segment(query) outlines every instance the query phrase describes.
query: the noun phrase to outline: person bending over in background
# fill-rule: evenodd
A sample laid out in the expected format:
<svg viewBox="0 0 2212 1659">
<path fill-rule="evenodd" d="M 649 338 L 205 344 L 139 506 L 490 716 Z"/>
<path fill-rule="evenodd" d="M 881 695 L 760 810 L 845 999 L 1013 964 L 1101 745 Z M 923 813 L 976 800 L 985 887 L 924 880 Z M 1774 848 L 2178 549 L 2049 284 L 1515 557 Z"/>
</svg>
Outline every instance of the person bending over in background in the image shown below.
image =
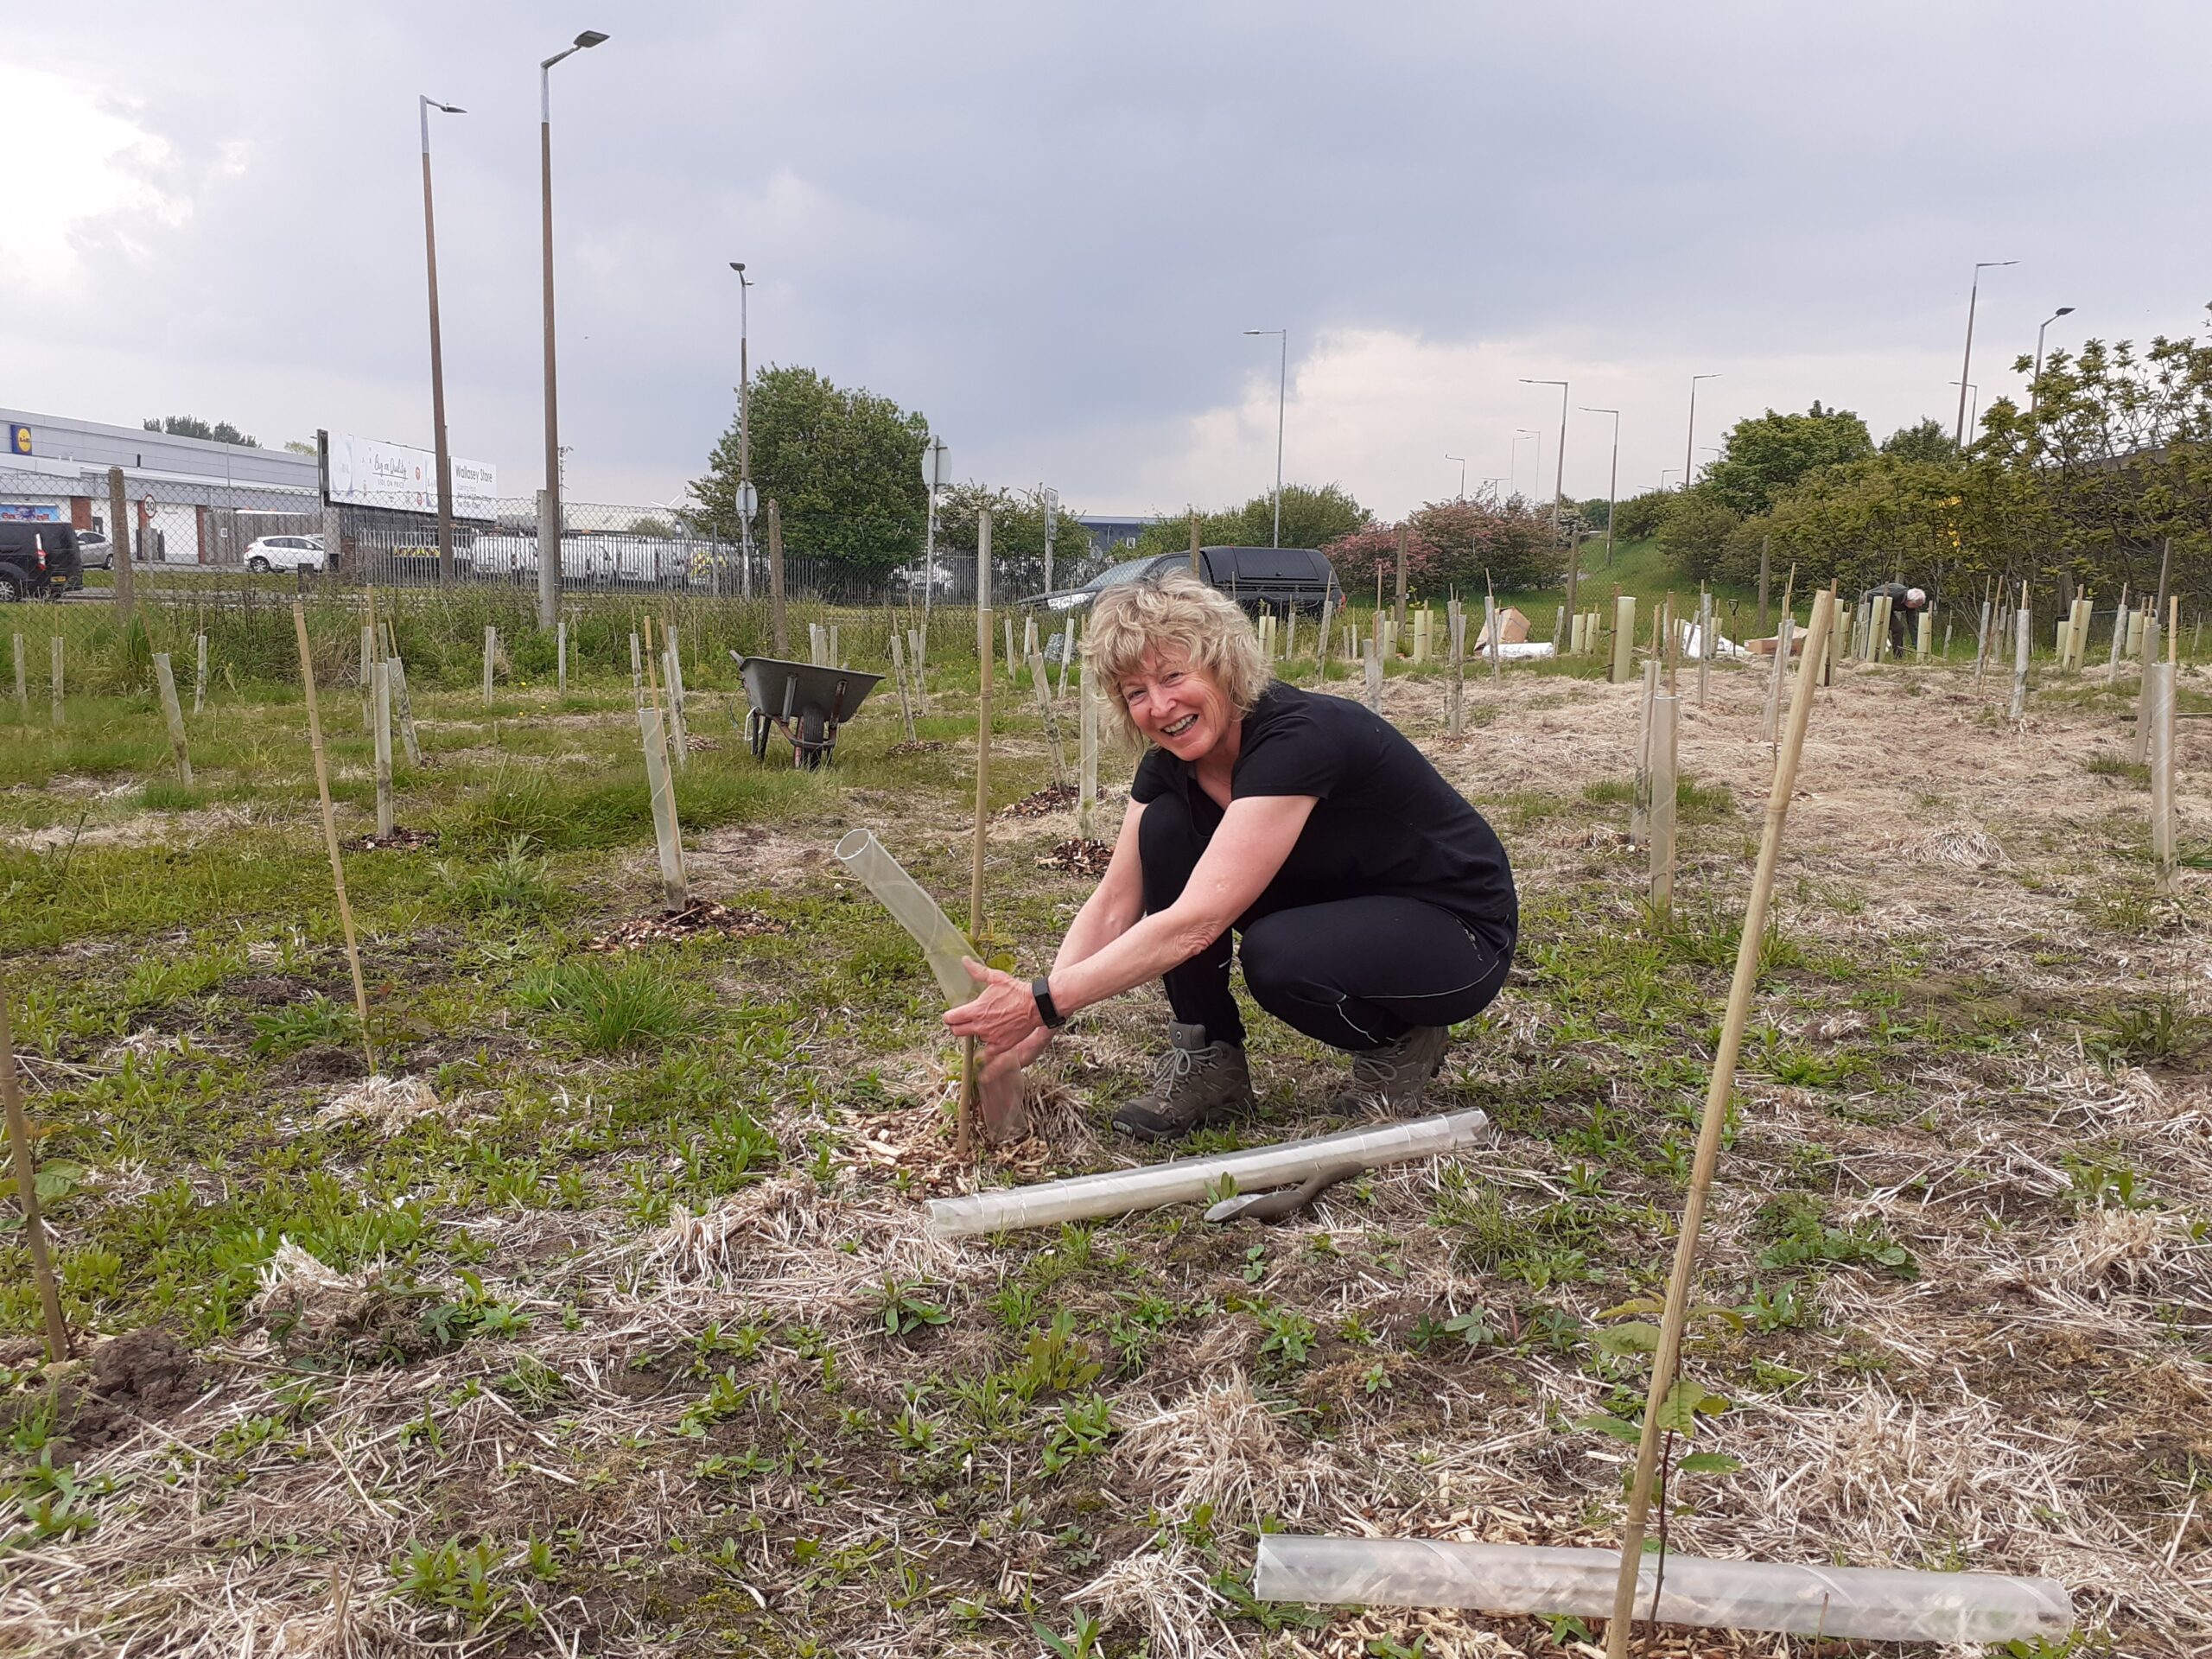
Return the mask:
<svg viewBox="0 0 2212 1659">
<path fill-rule="evenodd" d="M 1887 595 L 1891 601 L 1889 625 L 1892 656 L 1901 660 L 1906 654 L 1909 638 L 1916 635 L 1917 618 L 1929 609 L 1929 597 L 1924 589 L 1894 582 L 1870 588 L 1860 596 L 1863 603 Z M 1914 620 L 1908 629 L 1908 614 Z"/>
<path fill-rule="evenodd" d="M 1517 935 L 1517 899 L 1507 855 L 1493 830 L 1397 729 L 1357 702 L 1273 682 L 1251 621 L 1228 596 L 1179 570 L 1109 590 L 1097 600 L 1083 653 L 1127 728 L 1147 741 L 1108 870 L 1067 931 L 1049 976 L 1029 982 L 970 963 L 982 992 L 944 1017 L 956 1034 L 981 1038 L 998 1064 L 1027 1064 L 1070 1013 L 1161 977 L 1173 1017 L 1152 1090 L 1115 1112 L 1116 1126 L 1142 1140 L 1166 1139 L 1227 1118 L 1252 1104 L 1243 1021 L 1230 986 L 1232 935 L 1241 938 L 1245 986 L 1261 1007 L 1306 1034 L 1351 1054 L 1351 1078 L 1334 1109 L 1412 1113 L 1440 1066 L 1449 1027 L 1479 1013 L 1505 983 Z"/>
</svg>

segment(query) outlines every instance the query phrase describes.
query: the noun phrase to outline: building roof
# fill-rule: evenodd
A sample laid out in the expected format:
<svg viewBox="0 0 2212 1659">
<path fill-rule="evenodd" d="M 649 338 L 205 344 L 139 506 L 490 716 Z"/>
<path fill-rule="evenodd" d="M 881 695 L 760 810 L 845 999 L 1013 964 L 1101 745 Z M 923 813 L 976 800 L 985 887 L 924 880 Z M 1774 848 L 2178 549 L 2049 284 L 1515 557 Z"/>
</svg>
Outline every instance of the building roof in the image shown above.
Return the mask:
<svg viewBox="0 0 2212 1659">
<path fill-rule="evenodd" d="M 113 465 L 150 478 L 320 492 L 318 458 L 287 451 L 219 442 L 69 417 L 0 407 L 0 422 L 30 429 L 32 450 L 27 456 L 11 448 L 0 462 L 13 471 L 43 474 L 59 480 L 78 480 L 86 472 L 103 474 Z"/>
</svg>

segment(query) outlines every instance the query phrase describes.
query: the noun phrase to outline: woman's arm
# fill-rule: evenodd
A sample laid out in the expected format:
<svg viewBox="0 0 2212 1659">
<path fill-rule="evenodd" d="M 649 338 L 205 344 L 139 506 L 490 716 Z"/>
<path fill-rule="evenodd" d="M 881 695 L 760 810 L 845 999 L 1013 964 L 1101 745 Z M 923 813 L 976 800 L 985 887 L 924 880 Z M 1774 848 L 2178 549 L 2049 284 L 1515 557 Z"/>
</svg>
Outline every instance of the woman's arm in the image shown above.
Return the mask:
<svg viewBox="0 0 2212 1659">
<path fill-rule="evenodd" d="M 1132 801 L 1127 809 L 1107 870 L 1065 935 L 1054 961 L 1054 973 L 1085 960 L 1127 931 L 1142 915 L 1141 864 L 1137 826 L 1145 804 Z"/>
<path fill-rule="evenodd" d="M 1249 797 L 1231 802 L 1181 894 L 1166 910 L 1143 917 L 1086 957 L 1056 969 L 1049 978 L 1052 1000 L 1065 1015 L 1158 976 L 1205 949 L 1255 902 L 1287 860 L 1317 801 L 1313 796 Z M 956 1034 L 978 1036 L 993 1050 L 1013 1046 L 1039 1028 L 1037 1005 L 1027 982 L 970 962 L 969 970 L 985 987 L 976 998 L 943 1016 Z"/>
</svg>

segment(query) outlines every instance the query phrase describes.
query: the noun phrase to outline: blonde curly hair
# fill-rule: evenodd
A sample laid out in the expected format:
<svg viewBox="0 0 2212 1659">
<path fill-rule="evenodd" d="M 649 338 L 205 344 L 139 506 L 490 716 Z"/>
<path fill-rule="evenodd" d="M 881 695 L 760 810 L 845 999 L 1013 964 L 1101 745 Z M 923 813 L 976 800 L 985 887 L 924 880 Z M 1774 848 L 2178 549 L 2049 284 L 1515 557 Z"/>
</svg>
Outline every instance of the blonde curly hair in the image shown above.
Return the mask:
<svg viewBox="0 0 2212 1659">
<path fill-rule="evenodd" d="M 1212 678 L 1240 716 L 1251 711 L 1272 677 L 1253 622 L 1234 601 L 1183 569 L 1168 569 L 1108 589 L 1095 601 L 1083 654 L 1086 668 L 1104 686 L 1109 705 L 1124 734 L 1142 742 L 1142 734 L 1130 718 L 1120 688 L 1122 677 L 1137 670 L 1147 655 L 1156 651 L 1179 655 Z"/>
</svg>

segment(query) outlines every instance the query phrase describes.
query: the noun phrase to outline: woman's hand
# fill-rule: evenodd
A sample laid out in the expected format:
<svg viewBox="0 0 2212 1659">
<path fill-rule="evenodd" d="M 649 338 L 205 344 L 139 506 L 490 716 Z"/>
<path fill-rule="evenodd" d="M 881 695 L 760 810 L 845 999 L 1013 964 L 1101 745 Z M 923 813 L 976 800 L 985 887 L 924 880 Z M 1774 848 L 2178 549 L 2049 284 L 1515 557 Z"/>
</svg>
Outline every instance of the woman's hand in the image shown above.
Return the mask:
<svg viewBox="0 0 2212 1659">
<path fill-rule="evenodd" d="M 978 1038 L 993 1052 L 1013 1048 L 1040 1033 L 1049 1039 L 1028 982 L 970 959 L 963 959 L 963 967 L 982 988 L 976 998 L 945 1013 L 943 1022 L 957 1036 Z M 1045 1044 L 1038 1042 L 1032 1052 L 1040 1051 Z"/>
</svg>

